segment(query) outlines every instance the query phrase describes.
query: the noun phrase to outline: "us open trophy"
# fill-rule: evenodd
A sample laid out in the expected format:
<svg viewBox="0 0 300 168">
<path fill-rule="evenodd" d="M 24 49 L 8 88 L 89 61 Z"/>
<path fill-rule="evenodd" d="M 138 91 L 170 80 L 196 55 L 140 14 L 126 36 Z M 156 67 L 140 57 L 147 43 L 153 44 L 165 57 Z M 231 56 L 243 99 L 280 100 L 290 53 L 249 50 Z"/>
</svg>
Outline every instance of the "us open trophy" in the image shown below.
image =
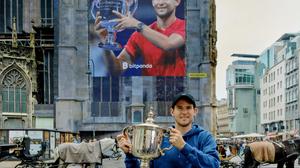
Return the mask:
<svg viewBox="0 0 300 168">
<path fill-rule="evenodd" d="M 128 136 L 130 141 L 132 145 L 132 154 L 136 157 L 140 158 L 141 162 L 140 168 L 149 168 L 150 166 L 149 164 L 151 160 L 163 155 L 165 150 L 169 150 L 172 148 L 172 144 L 171 146 L 167 148 L 161 149 L 161 144 L 164 136 L 169 136 L 169 130 L 162 128 L 152 122 L 154 121 L 153 117 L 153 112 L 152 107 L 148 113 L 148 117 L 145 123 L 140 124 L 131 126 L 124 128 L 123 133 Z"/>
<path fill-rule="evenodd" d="M 115 40 L 116 35 L 116 31 L 113 26 L 116 26 L 118 22 L 117 22 L 113 20 L 119 18 L 112 12 L 113 10 L 127 16 L 129 15 L 133 15 L 137 8 L 138 4 L 138 0 L 93 0 L 91 8 L 91 13 L 94 19 L 96 19 L 96 13 L 100 11 L 101 19 L 101 24 L 100 26 L 106 29 L 107 29 L 108 34 L 105 42 L 103 43 L 101 42 L 97 45 L 101 48 L 103 48 L 111 50 L 120 50 L 121 48 L 120 44 L 118 44 Z M 119 30 L 117 31 L 121 31 L 123 30 Z"/>
</svg>

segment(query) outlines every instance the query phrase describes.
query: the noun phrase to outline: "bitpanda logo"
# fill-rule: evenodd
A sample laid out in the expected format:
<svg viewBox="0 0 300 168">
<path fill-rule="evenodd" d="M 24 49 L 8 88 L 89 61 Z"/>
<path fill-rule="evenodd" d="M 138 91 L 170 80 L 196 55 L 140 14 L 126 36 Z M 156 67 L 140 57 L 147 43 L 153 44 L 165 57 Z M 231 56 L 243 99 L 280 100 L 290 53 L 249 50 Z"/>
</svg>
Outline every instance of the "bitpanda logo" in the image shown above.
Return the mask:
<svg viewBox="0 0 300 168">
<path fill-rule="evenodd" d="M 126 62 L 122 62 L 122 68 L 124 69 L 128 69 L 128 63 Z"/>
</svg>

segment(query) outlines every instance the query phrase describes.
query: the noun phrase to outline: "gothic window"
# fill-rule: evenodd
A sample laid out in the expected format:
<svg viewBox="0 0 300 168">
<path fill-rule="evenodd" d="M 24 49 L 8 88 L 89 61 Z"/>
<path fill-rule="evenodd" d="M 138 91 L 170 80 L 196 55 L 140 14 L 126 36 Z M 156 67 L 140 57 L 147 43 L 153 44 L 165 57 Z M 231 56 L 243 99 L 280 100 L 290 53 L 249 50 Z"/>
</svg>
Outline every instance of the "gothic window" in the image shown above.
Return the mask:
<svg viewBox="0 0 300 168">
<path fill-rule="evenodd" d="M 5 77 L 2 83 L 3 88 L 2 93 L 2 112 L 11 112 L 22 113 L 26 113 L 27 96 L 26 89 L 26 84 L 24 79 L 22 75 L 16 70 L 11 70 Z"/>
</svg>

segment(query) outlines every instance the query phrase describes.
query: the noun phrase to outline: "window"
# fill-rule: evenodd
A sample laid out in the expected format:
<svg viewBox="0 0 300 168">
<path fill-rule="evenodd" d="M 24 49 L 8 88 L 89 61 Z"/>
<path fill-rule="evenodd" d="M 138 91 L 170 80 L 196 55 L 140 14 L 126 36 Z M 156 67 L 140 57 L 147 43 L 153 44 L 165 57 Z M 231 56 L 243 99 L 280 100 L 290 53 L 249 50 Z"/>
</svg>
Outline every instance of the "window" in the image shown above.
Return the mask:
<svg viewBox="0 0 300 168">
<path fill-rule="evenodd" d="M 171 105 L 171 101 L 173 100 L 174 96 L 178 94 L 179 93 L 184 91 L 184 88 L 183 77 L 157 77 L 156 80 L 156 98 L 155 98 L 158 103 L 158 107 L 157 108 L 159 117 L 160 116 L 170 116 L 169 109 Z"/>
<path fill-rule="evenodd" d="M 116 77 L 93 77 L 93 91 L 92 98 L 93 104 L 97 104 L 92 106 L 97 106 L 91 110 L 96 112 L 93 112 L 101 117 L 115 117 L 121 115 L 119 114 L 120 108 L 120 102 L 119 104 L 120 98 L 120 83 L 122 82 L 122 78 Z"/>
<path fill-rule="evenodd" d="M 282 88 L 282 81 L 280 81 L 280 88 Z"/>
<path fill-rule="evenodd" d="M 140 111 L 134 111 L 132 117 L 133 115 L 132 119 L 132 123 L 141 123 L 143 121 L 142 116 L 142 112 Z"/>
<path fill-rule="evenodd" d="M 41 0 L 41 12 L 42 24 L 47 25 L 53 25 L 53 0 Z"/>
<path fill-rule="evenodd" d="M 251 74 L 250 70 L 246 69 L 235 69 L 235 76 L 236 84 L 253 84 L 254 82 L 254 76 L 255 75 Z"/>
<path fill-rule="evenodd" d="M 44 56 L 42 58 L 38 58 L 38 62 L 39 61 L 43 62 L 43 64 L 38 64 L 37 66 L 37 70 L 38 74 L 37 83 L 38 87 L 37 87 L 39 95 L 39 102 L 43 104 L 53 104 L 54 97 L 53 82 L 53 50 L 49 50 L 45 49 L 42 55 Z"/>
<path fill-rule="evenodd" d="M 16 27 L 18 32 L 21 32 L 23 29 L 23 0 L 1 0 L 0 3 L 0 32 L 11 32 L 7 29 L 7 25 L 8 27 L 12 27 L 12 20 L 15 16 L 16 20 Z"/>
<path fill-rule="evenodd" d="M 12 112 L 21 113 L 26 113 L 27 111 L 27 99 L 26 84 L 24 79 L 22 75 L 16 70 L 11 70 L 5 77 L 2 84 L 3 85 L 2 96 L 2 110 L 3 112 L 7 112 L 14 113 Z"/>
</svg>

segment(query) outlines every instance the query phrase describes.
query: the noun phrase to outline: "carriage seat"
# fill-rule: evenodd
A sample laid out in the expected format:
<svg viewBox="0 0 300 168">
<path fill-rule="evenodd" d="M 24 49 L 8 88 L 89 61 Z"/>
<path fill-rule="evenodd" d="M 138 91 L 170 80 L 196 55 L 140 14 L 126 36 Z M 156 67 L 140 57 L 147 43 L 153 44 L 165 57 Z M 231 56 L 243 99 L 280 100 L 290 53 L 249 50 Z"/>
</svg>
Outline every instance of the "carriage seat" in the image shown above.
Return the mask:
<svg viewBox="0 0 300 168">
<path fill-rule="evenodd" d="M 30 154 L 30 143 L 31 139 L 28 137 L 24 137 L 22 143 L 24 151 L 23 149 L 23 151 L 24 159 L 27 160 L 38 160 L 40 156 L 41 156 L 45 153 L 47 145 L 47 142 L 43 141 L 41 144 L 41 150 L 36 154 Z"/>
</svg>

